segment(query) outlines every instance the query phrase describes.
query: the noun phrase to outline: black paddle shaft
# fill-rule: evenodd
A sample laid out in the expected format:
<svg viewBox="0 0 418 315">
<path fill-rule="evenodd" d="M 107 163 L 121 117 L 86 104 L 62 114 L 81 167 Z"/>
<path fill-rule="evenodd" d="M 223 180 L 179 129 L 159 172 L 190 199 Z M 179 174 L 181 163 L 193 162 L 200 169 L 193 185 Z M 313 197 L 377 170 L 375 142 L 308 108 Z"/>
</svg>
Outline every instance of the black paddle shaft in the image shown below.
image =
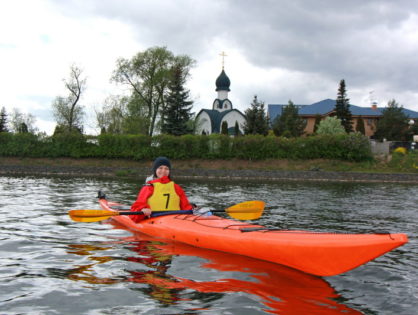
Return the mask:
<svg viewBox="0 0 418 315">
<path fill-rule="evenodd" d="M 141 211 L 135 212 L 129 211 L 126 211 L 122 212 L 118 212 L 118 215 L 142 215 L 145 214 Z"/>
<path fill-rule="evenodd" d="M 160 212 L 161 213 L 160 215 L 181 214 L 191 214 L 191 210 L 176 210 L 172 211 L 162 210 L 153 210 L 152 212 L 156 214 Z M 125 211 L 121 212 L 118 212 L 118 215 L 142 215 L 145 214 L 141 211 L 136 212 L 134 211 Z M 159 216 L 158 215 L 154 215 L 157 216 Z"/>
</svg>

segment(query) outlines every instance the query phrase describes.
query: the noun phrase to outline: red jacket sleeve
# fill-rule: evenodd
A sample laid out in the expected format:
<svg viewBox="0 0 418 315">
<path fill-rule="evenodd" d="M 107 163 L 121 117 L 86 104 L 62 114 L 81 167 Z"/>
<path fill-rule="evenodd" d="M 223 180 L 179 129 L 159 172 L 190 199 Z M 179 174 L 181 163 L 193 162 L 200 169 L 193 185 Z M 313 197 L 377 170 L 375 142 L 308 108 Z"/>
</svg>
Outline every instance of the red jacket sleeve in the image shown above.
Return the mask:
<svg viewBox="0 0 418 315">
<path fill-rule="evenodd" d="M 145 208 L 150 208 L 149 204 L 148 203 L 148 199 L 153 193 L 154 189 L 153 185 L 144 185 L 138 194 L 137 199 L 131 206 L 131 211 L 140 211 Z M 129 216 L 133 221 L 137 223 L 145 218 L 145 216 L 143 215 L 129 215 Z"/>
<path fill-rule="evenodd" d="M 175 190 L 178 195 L 180 198 L 180 210 L 192 210 L 192 208 L 193 208 L 188 199 L 183 189 L 177 184 L 175 184 Z"/>
</svg>

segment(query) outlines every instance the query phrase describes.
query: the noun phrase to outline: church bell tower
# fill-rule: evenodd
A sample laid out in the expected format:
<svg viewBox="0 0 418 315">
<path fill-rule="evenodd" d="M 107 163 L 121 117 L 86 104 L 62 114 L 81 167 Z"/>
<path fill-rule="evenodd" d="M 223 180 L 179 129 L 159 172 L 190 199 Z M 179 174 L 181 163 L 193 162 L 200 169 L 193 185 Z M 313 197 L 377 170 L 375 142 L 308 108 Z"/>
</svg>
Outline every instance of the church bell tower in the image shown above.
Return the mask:
<svg viewBox="0 0 418 315">
<path fill-rule="evenodd" d="M 231 84 L 230 80 L 226 74 L 224 68 L 224 58 L 226 55 L 223 51 L 220 55 L 222 56 L 222 70 L 215 83 L 216 85 L 216 91 L 218 92 L 218 96 L 214 101 L 212 110 L 216 110 L 221 112 L 223 111 L 232 109 L 232 104 L 230 100 L 228 98 L 228 93 L 230 90 L 230 84 Z"/>
</svg>

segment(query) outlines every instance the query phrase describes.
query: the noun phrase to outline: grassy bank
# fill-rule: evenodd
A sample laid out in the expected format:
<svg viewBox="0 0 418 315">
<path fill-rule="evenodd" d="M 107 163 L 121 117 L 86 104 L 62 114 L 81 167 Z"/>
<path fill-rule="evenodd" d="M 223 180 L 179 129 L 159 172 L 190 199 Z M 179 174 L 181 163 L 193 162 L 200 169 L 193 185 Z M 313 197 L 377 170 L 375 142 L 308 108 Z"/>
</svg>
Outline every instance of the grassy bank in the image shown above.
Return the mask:
<svg viewBox="0 0 418 315">
<path fill-rule="evenodd" d="M 205 160 L 201 159 L 179 160 L 171 160 L 175 169 L 196 169 L 219 170 L 264 170 L 308 171 L 352 172 L 367 173 L 407 173 L 418 174 L 418 153 L 400 154 L 395 153 L 391 157 L 384 159 L 376 159 L 372 161 L 357 162 L 353 162 L 337 160 L 315 159 L 309 160 L 295 160 L 277 159 L 259 160 L 253 161 L 236 159 L 224 160 Z M 150 168 L 152 164 L 152 160 L 140 161 L 136 161 L 124 159 L 84 159 L 62 158 L 48 159 L 50 158 L 20 158 L 0 157 L 0 165 L 33 166 L 70 166 L 84 168 L 102 167 L 125 168 Z"/>
</svg>

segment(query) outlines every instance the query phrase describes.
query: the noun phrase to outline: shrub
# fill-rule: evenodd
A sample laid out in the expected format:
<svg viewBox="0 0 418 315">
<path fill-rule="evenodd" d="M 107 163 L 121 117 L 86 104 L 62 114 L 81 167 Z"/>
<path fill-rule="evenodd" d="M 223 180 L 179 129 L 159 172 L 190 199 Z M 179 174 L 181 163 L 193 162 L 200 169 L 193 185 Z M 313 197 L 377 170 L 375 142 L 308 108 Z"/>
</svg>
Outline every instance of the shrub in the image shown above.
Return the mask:
<svg viewBox="0 0 418 315">
<path fill-rule="evenodd" d="M 325 134 L 331 135 L 335 135 L 345 133 L 345 130 L 341 123 L 341 120 L 336 117 L 331 117 L 329 116 L 320 122 L 316 132 L 319 135 L 327 135 Z"/>
<path fill-rule="evenodd" d="M 61 134 L 50 137 L 41 137 L 30 134 L 22 134 L 0 133 L 0 156 L 35 157 L 69 157 L 78 158 L 85 157 L 124 158 L 137 160 L 152 159 L 159 155 L 163 155 L 175 159 L 226 159 L 235 158 L 251 160 L 272 159 L 276 158 L 289 159 L 313 159 L 320 158 L 356 161 L 371 160 L 372 156 L 370 145 L 368 139 L 359 133 L 331 135 L 322 135 L 300 138 L 289 138 L 271 136 L 251 135 L 237 137 L 215 134 L 207 136 L 201 135 L 186 135 L 182 136 L 162 135 L 151 137 L 143 135 L 123 135 L 103 134 L 97 137 L 89 137 L 79 134 Z"/>
</svg>

